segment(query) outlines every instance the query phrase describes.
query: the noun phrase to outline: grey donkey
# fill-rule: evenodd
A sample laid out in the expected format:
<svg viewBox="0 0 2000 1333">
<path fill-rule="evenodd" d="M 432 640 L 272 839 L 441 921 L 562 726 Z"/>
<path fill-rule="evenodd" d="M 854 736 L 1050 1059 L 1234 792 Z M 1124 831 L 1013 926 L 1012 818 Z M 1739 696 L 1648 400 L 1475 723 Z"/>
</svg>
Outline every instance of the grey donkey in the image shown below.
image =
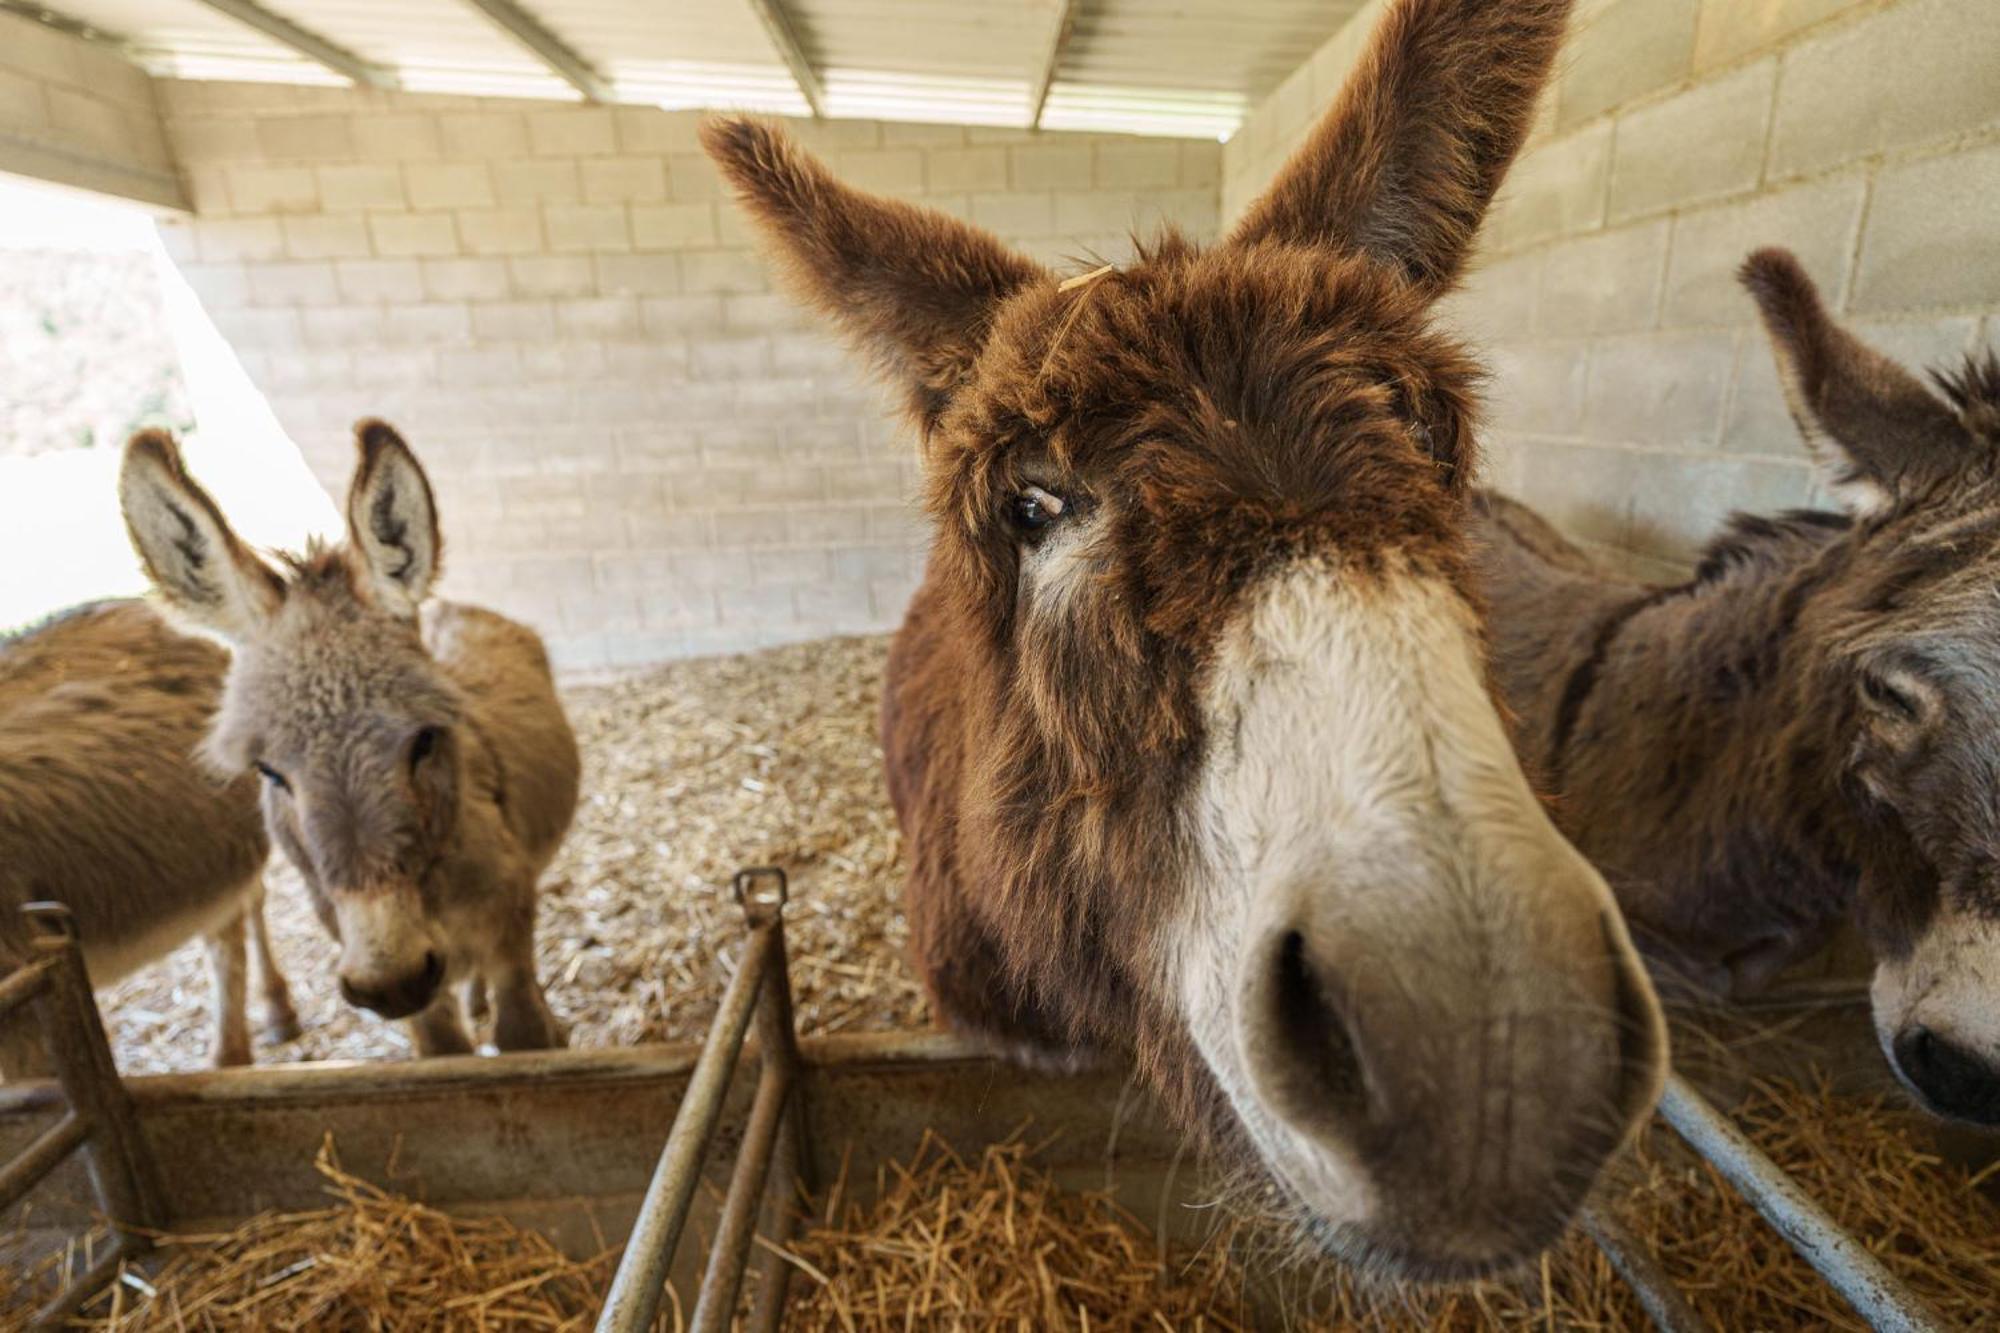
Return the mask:
<svg viewBox="0 0 2000 1333">
<path fill-rule="evenodd" d="M 1793 256 L 1771 249 L 1750 257 L 1741 275 L 1760 308 L 1793 413 L 1843 511 L 1733 517 L 1684 584 L 1654 587 L 1605 573 L 1523 505 L 1487 495 L 1477 530 L 1501 691 L 1517 716 L 1516 745 L 1553 794 L 1559 824 L 1607 875 L 1641 943 L 1718 992 L 1744 993 L 1813 949 L 1852 910 L 1875 958 L 1872 1005 L 1879 1042 L 1900 1079 L 1938 1114 L 2000 1124 L 2000 539 L 2000 362 L 1990 353 L 1926 384 L 1836 325 Z"/>
<path fill-rule="evenodd" d="M 538 880 L 568 830 L 578 795 L 579 751 L 556 694 L 543 644 L 532 630 L 488 610 L 428 598 L 440 568 L 441 541 L 431 487 L 414 454 L 389 425 L 372 419 L 356 425 L 359 458 L 347 499 L 347 542 L 268 560 L 249 550 L 188 472 L 169 434 L 141 432 L 127 444 L 119 485 L 127 527 L 154 584 L 175 614 L 226 639 L 234 650 L 203 756 L 219 774 L 261 773 L 264 822 L 304 878 L 321 920 L 339 944 L 338 987 L 350 1004 L 407 1020 L 420 1054 L 462 1053 L 473 1049 L 455 991 L 479 1006 L 491 994 L 495 1044 L 504 1050 L 551 1047 L 565 1042 L 535 974 L 533 946 Z"/>
<path fill-rule="evenodd" d="M 0 971 L 25 955 L 21 904 L 39 899 L 61 901 L 73 915 L 92 982 L 109 985 L 198 936 L 205 940 L 214 984 L 213 1062 L 239 1066 L 253 1059 L 246 1007 L 246 933 L 254 943 L 268 1036 L 280 1042 L 298 1035 L 296 1014 L 264 929 L 262 872 L 270 849 L 257 809 L 254 779 L 218 780 L 199 769 L 194 754 L 218 701 L 228 654 L 213 643 L 178 633 L 140 601 L 113 601 L 78 607 L 0 642 Z M 0 1045 L 0 1061 L 11 1078 L 42 1071 L 45 1063 L 22 1028 L 13 1025 Z"/>
</svg>

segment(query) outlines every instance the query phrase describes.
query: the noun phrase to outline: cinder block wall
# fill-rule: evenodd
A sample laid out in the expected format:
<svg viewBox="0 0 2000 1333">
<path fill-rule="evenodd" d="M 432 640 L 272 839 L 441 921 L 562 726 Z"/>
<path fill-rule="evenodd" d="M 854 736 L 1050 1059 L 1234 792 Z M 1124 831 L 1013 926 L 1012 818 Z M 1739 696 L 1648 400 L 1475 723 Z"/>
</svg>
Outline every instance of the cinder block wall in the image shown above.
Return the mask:
<svg viewBox="0 0 2000 1333">
<path fill-rule="evenodd" d="M 107 49 L 12 14 L 0 13 L 0 171 L 102 192 L 156 206 L 181 207 L 185 202 L 166 144 L 152 81 L 143 71 Z"/>
<path fill-rule="evenodd" d="M 182 268 L 319 476 L 339 495 L 352 461 L 350 422 L 372 412 L 402 425 L 434 475 L 447 534 L 447 593 L 493 604 L 535 623 L 570 666 L 616 665 L 887 626 L 898 621 L 928 543 L 909 498 L 915 482 L 914 443 L 831 337 L 777 292 L 695 138 L 696 116 L 629 107 L 609 108 L 355 91 L 166 81 L 160 86 L 195 217 L 164 229 Z M 1221 150 L 1215 143 L 830 121 L 795 127 L 849 181 L 919 200 L 980 223 L 1044 258 L 1125 253 L 1130 229 L 1169 219 L 1202 236 L 1215 230 Z"/>
<path fill-rule="evenodd" d="M 1866 336 L 1903 359 L 1941 365 L 2000 335 L 2000 4 L 1992 0 L 1586 0 L 1536 131 L 1483 234 L 1481 263 L 1451 314 L 1485 346 L 1493 369 L 1488 478 L 1540 506 L 1568 531 L 1650 573 L 1673 573 L 1729 510 L 1805 503 L 1813 482 L 1735 268 L 1752 248 L 1775 243 L 1794 248 L 1840 312 Z M 1225 150 L 1224 215 L 1239 213 L 1299 138 L 1352 64 L 1379 2 L 1266 101 Z"/>
</svg>

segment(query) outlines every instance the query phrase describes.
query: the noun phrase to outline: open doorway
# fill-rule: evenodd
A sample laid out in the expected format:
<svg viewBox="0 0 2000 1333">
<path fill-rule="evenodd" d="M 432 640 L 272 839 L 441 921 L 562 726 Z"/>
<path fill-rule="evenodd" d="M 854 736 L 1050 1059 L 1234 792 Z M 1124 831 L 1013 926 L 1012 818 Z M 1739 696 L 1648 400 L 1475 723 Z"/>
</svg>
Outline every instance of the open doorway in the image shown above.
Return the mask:
<svg viewBox="0 0 2000 1333">
<path fill-rule="evenodd" d="M 161 425 L 181 435 L 191 465 L 254 544 L 296 546 L 310 535 L 336 532 L 336 510 L 173 264 L 149 213 L 133 205 L 0 175 L 0 572 L 0 633 L 81 601 L 141 592 L 145 582 L 124 534 L 114 489 L 120 450 L 132 430 Z"/>
</svg>

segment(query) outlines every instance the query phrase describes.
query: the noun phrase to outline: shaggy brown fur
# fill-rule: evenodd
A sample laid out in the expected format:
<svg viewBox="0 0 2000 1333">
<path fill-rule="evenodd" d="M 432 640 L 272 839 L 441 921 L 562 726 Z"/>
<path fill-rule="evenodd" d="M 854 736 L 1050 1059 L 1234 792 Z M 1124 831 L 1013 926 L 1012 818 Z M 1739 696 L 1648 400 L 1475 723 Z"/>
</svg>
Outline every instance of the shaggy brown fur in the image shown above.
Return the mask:
<svg viewBox="0 0 2000 1333">
<path fill-rule="evenodd" d="M 561 843 L 576 803 L 580 762 L 539 638 L 528 628 L 485 609 L 426 600 L 442 551 L 429 482 L 407 446 L 385 422 L 363 421 L 357 427 L 358 462 L 348 502 L 349 541 L 267 564 L 238 541 L 163 432 L 143 432 L 129 443 L 121 485 L 129 528 L 156 584 L 177 613 L 231 639 L 237 647 L 203 752 L 217 772 L 233 777 L 257 768 L 265 775 L 264 810 L 272 835 L 299 869 L 330 932 L 343 943 L 341 987 L 351 1002 L 397 1016 L 413 1013 L 413 1035 L 424 1054 L 471 1050 L 449 983 L 463 983 L 472 999 L 493 988 L 496 1044 L 505 1049 L 553 1046 L 564 1039 L 535 978 L 532 951 L 536 880 Z"/>
<path fill-rule="evenodd" d="M 16 908 L 37 899 L 62 901 L 71 911 L 94 983 L 106 985 L 200 934 L 207 939 L 215 986 L 214 1060 L 220 1065 L 249 1063 L 251 1052 L 245 1005 L 245 923 L 251 924 L 268 1027 L 277 1041 L 295 1036 L 297 1022 L 285 983 L 270 955 L 263 922 L 261 874 L 268 852 L 251 778 L 220 782 L 199 769 L 194 754 L 219 697 L 228 654 L 212 643 L 177 633 L 140 602 L 121 601 L 82 606 L 0 642 L 0 954 L 20 958 L 25 941 Z"/>
<path fill-rule="evenodd" d="M 1459 529 L 1474 449 L 1476 364 L 1428 315 L 1459 269 L 1479 218 L 1517 148 L 1564 26 L 1566 0 L 1474 4 L 1412 0 L 1391 10 L 1360 73 L 1304 149 L 1225 243 L 1205 249 L 1172 232 L 1146 245 L 1126 268 L 1067 285 L 976 227 L 845 187 L 773 129 L 744 120 L 711 121 L 703 137 L 796 291 L 839 325 L 904 392 L 925 453 L 928 509 L 937 527 L 928 573 L 890 655 L 883 722 L 888 783 L 912 856 L 907 897 L 916 962 L 942 1015 L 1034 1058 L 1134 1061 L 1187 1123 L 1228 1144 L 1239 1130 L 1157 979 L 1162 930 L 1179 908 L 1196 852 L 1192 786 L 1210 741 L 1199 704 L 1221 633 L 1261 577 L 1303 561 L 1332 561 L 1359 585 L 1413 578 L 1467 585 Z M 1060 616 L 1038 614 L 1022 582 L 1047 525 L 1086 521 L 1098 533 Z"/>
<path fill-rule="evenodd" d="M 2000 921 L 2000 852 L 1992 831 L 2000 753 L 2000 602 L 2000 365 L 1991 356 L 1940 382 L 1945 398 L 1829 321 L 1808 279 L 1787 253 L 1766 250 L 1745 265 L 1744 280 L 1762 308 L 1801 426 L 1856 513 L 1734 517 L 1686 584 L 1649 586 L 1603 572 L 1525 507 L 1493 495 L 1481 500 L 1480 571 L 1492 609 L 1496 672 L 1518 720 L 1520 752 L 1548 778 L 1563 828 L 1607 875 L 1641 940 L 1711 989 L 1751 991 L 1813 947 L 1853 907 L 1880 960 L 1904 960 L 1946 901 Z"/>
</svg>

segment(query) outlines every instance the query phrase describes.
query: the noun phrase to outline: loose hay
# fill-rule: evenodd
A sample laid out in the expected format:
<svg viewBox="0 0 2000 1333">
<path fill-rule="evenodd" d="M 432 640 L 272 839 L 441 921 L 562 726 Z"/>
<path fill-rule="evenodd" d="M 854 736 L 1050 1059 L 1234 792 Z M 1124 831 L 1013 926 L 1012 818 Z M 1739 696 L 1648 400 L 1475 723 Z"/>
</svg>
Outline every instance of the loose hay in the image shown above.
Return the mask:
<svg viewBox="0 0 2000 1333">
<path fill-rule="evenodd" d="M 884 1182 L 872 1207 L 847 1207 L 840 1225 L 821 1223 L 792 1244 L 800 1269 L 787 1328 L 815 1333 L 904 1330 L 906 1311 L 917 1310 L 919 1327 L 1112 1329 L 1257 1327 L 1243 1279 L 1269 1245 L 1246 1228 L 1225 1221 L 1201 1247 L 1167 1255 L 1104 1193 L 1064 1194 L 1033 1166 L 1019 1142 L 990 1148 L 975 1162 L 962 1161 L 933 1141 Z M 1737 1115 L 1747 1131 L 1951 1324 L 1970 1329 L 1990 1324 L 2000 1268 L 2000 1212 L 1971 1173 L 1924 1150 L 1920 1118 L 1884 1100 L 1841 1098 L 1827 1088 L 1765 1082 Z M 1720 1176 L 1656 1125 L 1604 1200 L 1718 1329 L 1866 1329 L 1863 1323 Z M 1278 1280 L 1279 1302 L 1299 1327 L 1326 1333 L 1431 1333 L 1509 1328 L 1650 1329 L 1635 1296 L 1592 1243 L 1574 1232 L 1537 1266 L 1506 1278 L 1440 1290 L 1361 1282 L 1332 1264 L 1288 1272 Z"/>
<path fill-rule="evenodd" d="M 843 1176 L 783 1253 L 795 1270 L 786 1327 L 799 1333 L 871 1333 L 910 1329 L 1227 1330 L 1260 1327 L 1244 1286 L 1261 1244 L 1245 1229 L 1223 1220 L 1204 1245 L 1163 1252 L 1144 1226 L 1102 1192 L 1061 1190 L 1018 1139 L 963 1158 L 929 1138 L 909 1162 L 884 1168 L 868 1203 Z M 227 1235 L 167 1237 L 146 1271 L 93 1306 L 84 1325 L 98 1329 L 296 1327 L 343 1329 L 574 1328 L 588 1326 L 616 1263 L 611 1253 L 573 1262 L 540 1236 L 495 1219 L 455 1218 L 346 1175 L 328 1150 L 319 1159 L 334 1201 L 324 1210 L 255 1218 Z M 1747 1131 L 1951 1324 L 1970 1329 L 1989 1325 L 2000 1268 L 2000 1213 L 1973 1174 L 1925 1150 L 1921 1119 L 1897 1104 L 1838 1096 L 1824 1087 L 1765 1083 L 1736 1114 Z M 1604 1199 L 1718 1329 L 1861 1329 L 1865 1327 L 1722 1179 L 1656 1126 Z M 1329 1333 L 1548 1328 L 1647 1329 L 1637 1302 L 1593 1246 L 1574 1234 L 1542 1263 L 1507 1278 L 1445 1291 L 1360 1285 L 1330 1264 L 1294 1272 L 1280 1285 L 1295 1327 Z"/>
<path fill-rule="evenodd" d="M 675 663 L 606 683 L 568 684 L 562 693 L 584 755 L 584 790 L 574 827 L 545 879 L 537 941 L 538 964 L 552 1004 L 579 1047 L 700 1038 L 740 953 L 743 924 L 727 888 L 735 869 L 760 862 L 784 866 L 795 884 L 786 924 L 799 1022 L 805 1033 L 925 1027 L 930 1019 L 920 988 L 904 961 L 901 843 L 883 785 L 876 731 L 884 637 L 827 639 L 745 655 Z M 273 857 L 268 908 L 278 953 L 294 987 L 304 1035 L 280 1047 L 259 1046 L 258 1061 L 404 1056 L 410 1051 L 399 1027 L 353 1010 L 333 991 L 331 946 L 289 865 Z M 211 1023 L 207 965 L 198 942 L 100 996 L 120 1068 L 129 1074 L 202 1067 Z"/>
<path fill-rule="evenodd" d="M 842 1206 L 843 1188 L 830 1191 L 821 1222 L 780 1252 L 805 1276 L 794 1281 L 786 1328 L 851 1333 L 919 1327 L 1120 1330 L 1244 1329 L 1250 1326 L 1239 1274 L 1222 1246 L 1207 1247 L 1183 1260 L 1170 1261 L 1140 1223 L 1103 1191 L 1066 1193 L 1030 1161 L 1030 1148 L 1018 1138 L 988 1147 L 974 1160 L 963 1159 L 939 1139 L 927 1135 L 910 1162 L 883 1167 L 871 1206 Z"/>
<path fill-rule="evenodd" d="M 590 1326 L 616 1263 L 615 1249 L 584 1261 L 571 1260 L 540 1234 L 517 1228 L 503 1219 L 455 1217 L 380 1188 L 342 1171 L 330 1141 L 315 1160 L 333 1200 L 327 1208 L 298 1213 L 261 1215 L 222 1235 L 162 1235 L 143 1275 L 135 1265 L 92 1304 L 81 1324 L 102 1330 L 191 1329 L 435 1330 L 439 1333 L 508 1328 L 582 1329 Z"/>
</svg>

